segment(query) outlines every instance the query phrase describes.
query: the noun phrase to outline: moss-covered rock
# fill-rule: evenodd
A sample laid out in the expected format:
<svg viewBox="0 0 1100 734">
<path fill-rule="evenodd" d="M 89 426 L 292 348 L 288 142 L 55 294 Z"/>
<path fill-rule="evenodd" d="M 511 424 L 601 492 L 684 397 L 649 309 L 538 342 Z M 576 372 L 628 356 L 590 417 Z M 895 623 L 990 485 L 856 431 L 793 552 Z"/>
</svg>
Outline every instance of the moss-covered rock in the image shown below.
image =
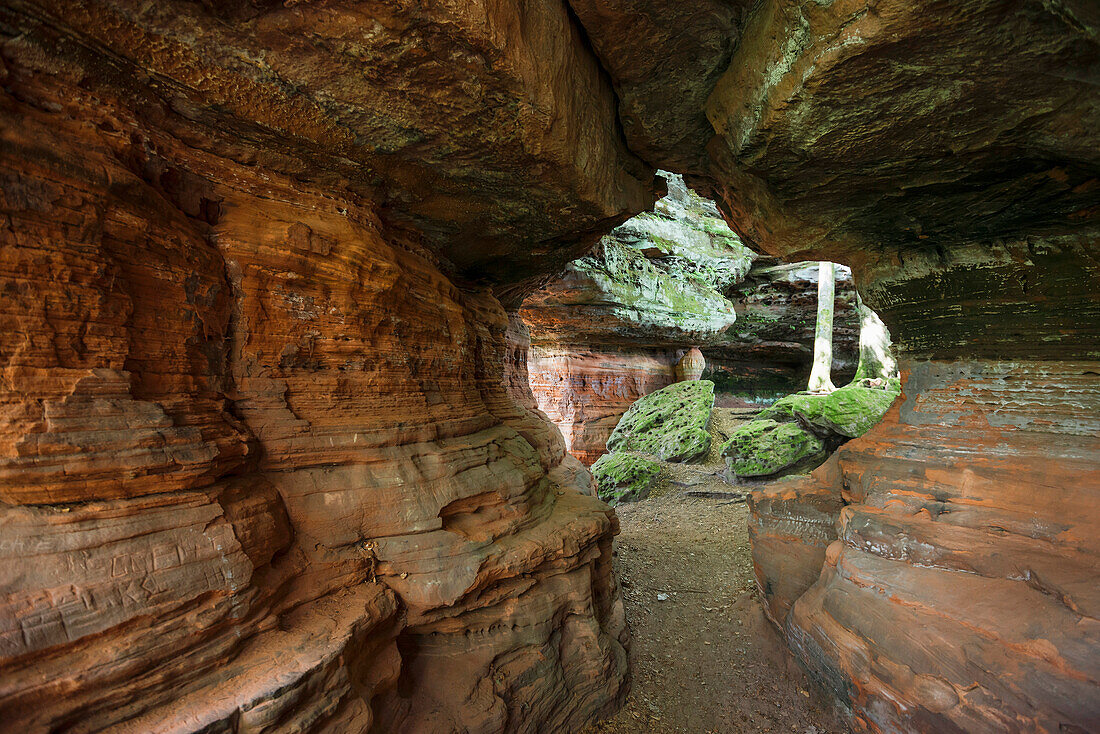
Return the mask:
<svg viewBox="0 0 1100 734">
<path fill-rule="evenodd" d="M 858 384 L 849 385 L 827 394 L 800 393 L 784 397 L 760 414 L 760 418 L 786 422 L 798 420 L 822 435 L 831 434 L 847 438 L 854 438 L 862 435 L 880 421 L 899 393 L 896 382 L 890 381 L 883 387 L 865 387 Z"/>
<path fill-rule="evenodd" d="M 704 457 L 709 450 L 711 440 L 707 429 L 714 403 L 714 388 L 712 382 L 705 380 L 679 382 L 649 394 L 636 401 L 623 416 L 607 442 L 609 451 L 631 451 L 654 455 L 665 461 L 685 462 Z"/>
<path fill-rule="evenodd" d="M 615 452 L 603 456 L 592 465 L 591 470 L 596 481 L 598 496 L 612 506 L 625 502 L 632 502 L 642 500 L 648 495 L 654 480 L 660 472 L 660 465 L 653 461 L 637 455 L 623 452 Z"/>
<path fill-rule="evenodd" d="M 639 214 L 614 229 L 587 255 L 570 262 L 559 279 L 525 299 L 522 316 L 531 328 L 533 340 L 593 344 L 610 342 L 635 345 L 640 342 L 665 348 L 704 347 L 714 341 L 738 319 L 734 303 L 725 292 L 743 280 L 756 257 L 727 226 L 713 203 L 690 192 L 679 175 L 664 172 L 669 192 L 650 212 Z"/>
<path fill-rule="evenodd" d="M 825 444 L 821 439 L 792 422 L 780 423 L 770 419 L 757 419 L 742 426 L 735 431 L 723 450 L 730 472 L 738 477 L 747 478 L 770 476 L 802 469 L 809 470 L 822 462 L 826 457 Z"/>
</svg>

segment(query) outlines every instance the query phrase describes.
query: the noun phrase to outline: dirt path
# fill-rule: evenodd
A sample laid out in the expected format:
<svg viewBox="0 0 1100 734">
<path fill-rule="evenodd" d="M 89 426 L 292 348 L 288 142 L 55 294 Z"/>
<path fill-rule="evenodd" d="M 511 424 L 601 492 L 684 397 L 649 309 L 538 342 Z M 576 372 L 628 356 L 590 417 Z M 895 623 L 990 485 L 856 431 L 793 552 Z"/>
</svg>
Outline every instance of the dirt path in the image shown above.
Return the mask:
<svg viewBox="0 0 1100 734">
<path fill-rule="evenodd" d="M 674 468 L 671 476 L 662 476 L 661 487 L 649 500 L 618 507 L 622 531 L 616 542 L 616 567 L 622 581 L 627 618 L 632 629 L 632 693 L 624 709 L 610 720 L 590 728 L 585 734 L 788 732 L 815 734 L 845 731 L 786 653 L 778 633 L 764 617 L 755 587 L 746 524 L 746 508 L 744 502 L 684 496 L 684 491 L 740 491 L 717 478 L 712 456 L 704 465 Z"/>
</svg>

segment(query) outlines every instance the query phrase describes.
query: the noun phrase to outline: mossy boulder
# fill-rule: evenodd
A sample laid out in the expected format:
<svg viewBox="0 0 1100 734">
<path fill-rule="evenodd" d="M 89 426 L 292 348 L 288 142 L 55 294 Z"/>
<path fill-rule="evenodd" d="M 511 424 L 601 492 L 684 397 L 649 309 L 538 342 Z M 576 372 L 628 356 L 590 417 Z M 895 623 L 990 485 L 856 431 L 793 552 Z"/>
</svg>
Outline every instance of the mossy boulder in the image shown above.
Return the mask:
<svg viewBox="0 0 1100 734">
<path fill-rule="evenodd" d="M 891 381 L 883 387 L 865 387 L 858 384 L 849 385 L 827 394 L 800 393 L 784 397 L 760 414 L 760 418 L 783 422 L 798 421 L 822 435 L 834 435 L 846 438 L 854 438 L 862 435 L 880 421 L 899 393 L 896 382 Z"/>
<path fill-rule="evenodd" d="M 603 456 L 592 465 L 591 470 L 596 481 L 598 496 L 612 506 L 622 503 L 642 500 L 648 495 L 654 480 L 660 472 L 660 465 L 656 462 L 637 455 L 623 452 L 615 452 Z"/>
<path fill-rule="evenodd" d="M 677 462 L 688 462 L 705 456 L 709 450 L 711 440 L 707 429 L 714 403 L 714 387 L 711 381 L 698 380 L 676 383 L 642 397 L 634 403 L 622 417 L 607 442 L 608 451 L 630 451 L 653 455 L 663 460 Z"/>
<path fill-rule="evenodd" d="M 738 477 L 747 478 L 763 477 L 792 472 L 802 469 L 811 469 L 821 463 L 827 456 L 824 441 L 794 422 L 781 423 L 771 419 L 757 419 L 742 426 L 734 432 L 723 450 L 730 472 Z"/>
</svg>

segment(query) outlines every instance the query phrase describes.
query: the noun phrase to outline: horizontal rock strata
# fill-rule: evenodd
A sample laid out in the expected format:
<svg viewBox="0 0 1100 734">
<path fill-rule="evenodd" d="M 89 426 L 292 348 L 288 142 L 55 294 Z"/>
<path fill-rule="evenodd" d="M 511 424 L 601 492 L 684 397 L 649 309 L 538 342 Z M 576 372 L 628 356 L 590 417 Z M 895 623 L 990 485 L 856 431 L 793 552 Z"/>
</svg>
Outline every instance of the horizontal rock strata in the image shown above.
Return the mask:
<svg viewBox="0 0 1100 734">
<path fill-rule="evenodd" d="M 693 348 L 703 348 L 706 378 L 714 381 L 725 402 L 773 397 L 805 388 L 812 360 L 816 306 L 817 263 L 779 265 L 771 258 L 754 259 L 720 218 L 713 204 L 689 190 L 678 176 L 665 174 L 669 194 L 650 212 L 631 219 L 604 238 L 596 252 L 569 265 L 564 274 L 527 298 L 520 312 L 532 335 L 531 384 L 539 406 L 562 431 L 569 452 L 589 466 L 605 452 L 606 442 L 620 417 L 637 399 L 680 379 L 678 361 Z M 834 378 L 841 385 L 854 375 L 859 329 L 850 272 L 841 267 L 836 306 Z"/>
<path fill-rule="evenodd" d="M 514 371 L 524 363 L 522 330 L 507 313 L 655 197 L 651 166 L 666 165 L 716 202 L 744 246 L 789 261 L 829 260 L 849 265 L 861 294 L 892 331 L 905 380 L 903 397 L 882 424 L 844 447 L 828 470 L 755 499 L 756 564 L 769 606 L 801 664 L 847 708 L 854 729 L 868 731 L 1088 731 L 1100 729 L 1096 583 L 1100 389 L 1098 16 L 1086 1 L 752 2 L 349 3 L 14 0 L 0 7 L 0 646 L 0 721 L 17 731 L 554 731 L 576 729 L 615 707 L 625 694 L 627 633 L 610 561 L 616 522 Z M 671 250 L 646 246 L 630 262 L 676 264 Z M 683 345 L 652 339 L 671 369 Z M 723 330 L 712 322 L 684 324 L 689 339 Z"/>
<path fill-rule="evenodd" d="M 533 275 L 529 251 L 500 249 L 544 215 L 545 257 L 563 262 L 591 243 L 572 228 L 616 221 L 648 204 L 648 173 L 612 134 L 611 94 L 563 8 L 550 6 L 521 18 L 455 11 L 452 18 L 373 14 L 336 4 L 325 11 L 239 4 L 143 6 L 122 3 L 11 5 L 0 10 L 4 89 L 0 97 L 0 282 L 0 371 L 0 721 L 29 731 L 570 731 L 615 708 L 626 692 L 628 635 L 610 560 L 616 520 L 535 404 L 519 368 L 526 347 L 499 301 Z M 483 111 L 486 98 L 512 121 L 484 122 L 460 144 L 438 138 L 462 113 L 440 107 L 454 88 L 479 89 L 467 112 Z M 425 48 L 468 58 L 427 85 Z M 486 215 L 478 204 L 506 179 L 518 209 Z M 485 151 L 485 136 L 493 136 L 492 166 L 448 166 L 457 148 Z M 476 285 L 460 275 L 470 267 L 489 276 Z M 515 153 L 515 171 L 494 164 Z"/>
<path fill-rule="evenodd" d="M 1088 731 L 1100 726 L 1096 585 L 1082 582 L 1100 566 L 1097 552 L 1099 439 L 1095 419 L 1100 394 L 1097 241 L 1098 114 L 1095 99 L 1098 17 L 1085 3 L 1015 5 L 985 0 L 939 4 L 798 4 L 779 0 L 763 3 L 750 17 L 728 71 L 708 100 L 708 113 L 718 135 L 710 144 L 717 201 L 745 242 L 787 259 L 829 259 L 850 265 L 865 302 L 882 316 L 901 353 L 904 395 L 882 424 L 840 449 L 838 473 L 788 487 L 780 497 L 762 493 L 756 503 L 756 566 L 770 605 L 799 661 L 843 702 L 857 731 Z M 840 500 L 836 540 L 821 554 L 829 535 L 823 512 Z M 821 575 L 806 589 L 810 568 L 821 559 Z"/>
<path fill-rule="evenodd" d="M 770 257 L 761 257 L 754 261 L 744 280 L 732 287 L 728 293 L 737 310 L 737 321 L 706 349 L 707 368 L 704 377 L 715 382 L 718 392 L 746 400 L 777 397 L 806 389 L 812 363 L 817 309 L 817 262 L 781 263 Z M 854 288 L 850 271 L 844 267 L 836 267 L 834 311 L 832 381 L 839 386 L 848 383 L 855 375 L 860 330 Z"/>
</svg>

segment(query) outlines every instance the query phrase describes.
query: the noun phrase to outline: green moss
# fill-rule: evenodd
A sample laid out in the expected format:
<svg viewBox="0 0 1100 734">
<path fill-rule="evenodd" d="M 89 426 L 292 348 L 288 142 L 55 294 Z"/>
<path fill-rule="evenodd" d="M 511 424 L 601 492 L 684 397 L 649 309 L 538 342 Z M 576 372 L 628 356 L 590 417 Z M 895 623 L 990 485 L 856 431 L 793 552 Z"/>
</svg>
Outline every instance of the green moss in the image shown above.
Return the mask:
<svg viewBox="0 0 1100 734">
<path fill-rule="evenodd" d="M 645 396 L 634 403 L 620 420 L 607 443 L 610 451 L 633 451 L 654 455 L 666 461 L 686 462 L 705 456 L 710 447 L 710 437 L 707 429 L 714 403 L 714 385 L 708 379 L 676 383 Z"/>
<path fill-rule="evenodd" d="M 825 459 L 826 453 L 823 441 L 794 423 L 780 423 L 770 419 L 759 419 L 743 425 L 734 432 L 722 452 L 732 473 L 745 478 L 768 476 L 812 468 Z"/>
<path fill-rule="evenodd" d="M 603 455 L 590 469 L 596 481 L 598 496 L 612 506 L 625 502 L 639 501 L 647 496 L 653 481 L 660 471 L 660 465 L 655 462 L 633 454 L 618 452 Z"/>
<path fill-rule="evenodd" d="M 852 384 L 823 395 L 800 393 L 788 396 L 777 401 L 772 407 L 761 413 L 759 417 L 784 422 L 798 420 L 822 434 L 830 433 L 849 438 L 854 438 L 862 435 L 879 422 L 899 393 L 896 383 L 890 382 L 885 389 L 864 387 L 857 384 Z"/>
</svg>

